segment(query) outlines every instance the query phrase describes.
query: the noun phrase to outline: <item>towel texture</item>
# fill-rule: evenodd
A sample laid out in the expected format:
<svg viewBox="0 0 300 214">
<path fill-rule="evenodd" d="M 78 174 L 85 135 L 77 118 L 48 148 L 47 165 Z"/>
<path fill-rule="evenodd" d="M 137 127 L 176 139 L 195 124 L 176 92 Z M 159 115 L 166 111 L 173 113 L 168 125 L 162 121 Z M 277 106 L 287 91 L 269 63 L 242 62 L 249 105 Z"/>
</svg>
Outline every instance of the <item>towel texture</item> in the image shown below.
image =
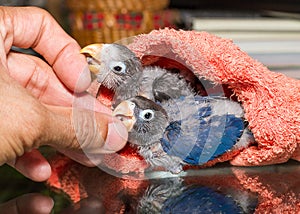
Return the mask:
<svg viewBox="0 0 300 214">
<path fill-rule="evenodd" d="M 291 158 L 300 160 L 300 148 L 299 144 L 300 140 L 300 81 L 295 79 L 290 78 L 282 74 L 273 72 L 261 63 L 249 56 L 230 40 L 221 38 L 206 32 L 200 32 L 169 29 L 154 30 L 150 33 L 137 36 L 129 47 L 142 61 L 144 65 L 157 65 L 169 68 L 190 69 L 199 79 L 204 78 L 217 84 L 221 84 L 227 86 L 242 104 L 245 110 L 245 118 L 249 123 L 249 127 L 253 133 L 257 144 L 241 151 L 239 154 L 226 154 L 226 156 L 207 164 L 208 167 L 217 162 L 221 162 L 231 159 L 231 164 L 240 166 L 263 165 L 280 163 L 285 162 Z M 107 165 L 115 169 L 115 165 L 123 163 L 120 171 L 130 171 L 126 164 L 132 165 L 131 160 L 132 151 L 129 153 L 123 151 L 122 157 L 117 157 L 110 161 L 111 158 L 107 157 Z M 103 100 L 101 93 L 99 99 Z"/>
<path fill-rule="evenodd" d="M 220 38 L 205 32 L 183 31 L 167 29 L 153 31 L 148 34 L 138 36 L 128 47 L 140 57 L 144 65 L 157 65 L 172 68 L 188 69 L 193 72 L 199 79 L 204 78 L 218 84 L 222 84 L 231 90 L 236 99 L 241 102 L 245 110 L 245 117 L 254 136 L 257 144 L 243 150 L 226 154 L 205 165 L 207 167 L 219 162 L 230 160 L 231 164 L 240 166 L 273 164 L 285 162 L 291 158 L 300 161 L 300 81 L 270 71 L 264 65 L 250 57 L 230 40 Z M 88 195 L 86 189 L 80 180 L 79 175 L 84 175 L 77 168 L 69 167 L 77 164 L 67 158 L 56 157 L 56 161 L 52 161 L 53 174 L 48 182 L 50 186 L 65 190 L 75 203 Z M 134 149 L 127 145 L 123 150 L 115 154 L 105 156 L 103 162 L 107 167 L 116 171 L 125 173 L 142 171 L 149 166 Z M 258 206 L 262 211 L 277 207 L 276 203 L 281 203 L 283 196 L 279 196 L 272 201 L 271 195 L 279 195 L 272 190 L 267 189 L 271 186 L 267 181 L 270 175 L 266 174 L 266 179 L 254 186 L 250 182 L 259 180 L 256 175 L 253 179 L 243 175 L 243 171 L 234 171 L 237 177 L 245 188 L 258 193 L 263 197 L 262 205 Z M 107 90 L 100 90 L 99 100 L 103 101 L 106 105 L 110 105 L 113 94 Z M 138 181 L 134 187 L 122 178 L 120 186 L 123 192 L 128 184 L 135 193 L 137 188 L 146 188 L 138 182 L 144 183 L 148 181 Z M 95 95 L 98 90 L 98 85 L 94 83 L 90 88 L 90 92 Z M 114 193 L 111 189 L 117 186 L 113 181 L 112 186 L 106 185 L 104 189 Z M 87 179 L 87 183 L 92 184 L 92 189 L 96 186 Z M 222 175 L 222 182 L 228 180 Z M 118 194 L 111 194 L 115 199 Z M 288 194 L 284 191 L 283 195 L 290 195 L 295 193 Z M 293 201 L 286 197 L 288 202 Z M 297 180 L 293 176 L 291 180 Z M 233 180 L 229 178 L 231 185 Z M 94 179 L 98 182 L 102 179 Z M 87 177 L 91 177 L 90 172 Z M 295 209 L 296 205 L 290 209 Z"/>
<path fill-rule="evenodd" d="M 258 145 L 245 149 L 230 162 L 235 165 L 262 165 L 285 162 L 292 157 L 299 160 L 300 126 L 300 81 L 285 76 L 285 75 L 269 71 L 263 64 L 253 59 L 244 52 L 230 40 L 217 37 L 206 32 L 184 31 L 179 31 L 171 29 L 156 30 L 146 35 L 139 35 L 129 47 L 133 51 L 142 59 L 152 55 L 159 56 L 166 56 L 170 58 L 185 62 L 196 75 L 220 84 L 224 84 L 229 86 L 242 104 L 245 110 L 245 116 L 254 135 Z M 159 59 L 157 57 L 151 58 L 148 57 L 146 64 L 152 64 Z"/>
<path fill-rule="evenodd" d="M 167 68 L 183 70 L 188 70 L 194 73 L 200 81 L 204 79 L 213 82 L 206 89 L 210 93 L 214 93 L 214 84 L 222 85 L 225 90 L 225 95 L 234 97 L 243 105 L 245 112 L 245 118 L 249 123 L 249 127 L 253 133 L 257 144 L 240 151 L 235 150 L 219 157 L 205 164 L 204 167 L 211 166 L 218 162 L 230 160 L 231 164 L 241 166 L 263 165 L 280 163 L 285 162 L 291 158 L 300 161 L 300 81 L 295 79 L 289 78 L 282 74 L 273 72 L 261 63 L 252 58 L 244 52 L 230 40 L 221 38 L 206 32 L 187 31 L 170 29 L 164 29 L 160 30 L 155 30 L 150 33 L 137 36 L 128 47 L 142 60 L 143 65 L 155 65 Z M 125 173 L 132 172 L 141 172 L 149 166 L 138 154 L 132 147 L 126 146 L 123 150 L 116 154 L 105 155 L 103 162 L 105 166 L 119 172 Z M 100 88 L 98 99 L 109 106 L 113 96 L 111 91 Z M 98 90 L 97 84 L 93 84 L 89 90 L 91 94 L 96 94 Z"/>
</svg>

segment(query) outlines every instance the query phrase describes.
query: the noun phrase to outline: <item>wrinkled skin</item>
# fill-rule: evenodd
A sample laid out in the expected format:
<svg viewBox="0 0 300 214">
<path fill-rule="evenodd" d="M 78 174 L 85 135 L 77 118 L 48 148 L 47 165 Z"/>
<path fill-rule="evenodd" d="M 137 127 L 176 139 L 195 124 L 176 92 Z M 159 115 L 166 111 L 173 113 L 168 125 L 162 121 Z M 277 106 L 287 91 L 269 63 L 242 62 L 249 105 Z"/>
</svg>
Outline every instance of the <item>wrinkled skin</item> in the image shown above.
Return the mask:
<svg viewBox="0 0 300 214">
<path fill-rule="evenodd" d="M 36 181 L 46 180 L 51 175 L 51 168 L 49 164 L 36 148 L 46 144 L 56 148 L 76 160 L 87 165 L 92 165 L 91 161 L 83 154 L 82 149 L 86 152 L 93 151 L 93 155 L 97 156 L 104 153 L 110 153 L 121 149 L 126 142 L 127 134 L 126 130 L 118 120 L 110 116 L 110 110 L 103 106 L 93 98 L 84 92 L 90 85 L 91 79 L 84 56 L 79 53 L 80 47 L 72 38 L 68 36 L 49 14 L 45 11 L 37 8 L 0 7 L 0 117 L 2 121 L 0 131 L 0 165 L 7 163 L 14 167 L 26 176 Z M 24 48 L 32 48 L 44 57 L 46 62 L 36 57 L 10 51 L 12 46 Z M 78 109 L 71 108 L 75 100 Z M 100 161 L 95 159 L 93 163 Z"/>
</svg>

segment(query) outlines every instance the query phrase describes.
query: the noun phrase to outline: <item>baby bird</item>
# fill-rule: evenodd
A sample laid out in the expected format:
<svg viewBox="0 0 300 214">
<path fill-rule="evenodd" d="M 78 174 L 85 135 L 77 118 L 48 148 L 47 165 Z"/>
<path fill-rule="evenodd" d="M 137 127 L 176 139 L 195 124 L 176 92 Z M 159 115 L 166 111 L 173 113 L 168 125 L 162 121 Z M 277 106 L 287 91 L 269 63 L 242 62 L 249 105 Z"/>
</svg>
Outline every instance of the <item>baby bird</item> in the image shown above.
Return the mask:
<svg viewBox="0 0 300 214">
<path fill-rule="evenodd" d="M 115 106 L 121 101 L 136 96 L 143 96 L 154 101 L 162 101 L 188 95 L 193 90 L 185 79 L 180 75 L 176 73 L 172 73 L 165 69 L 155 66 L 148 66 L 142 67 L 141 63 L 134 53 L 125 46 L 118 44 L 94 44 L 84 47 L 80 52 L 86 55 L 90 71 L 97 77 L 97 81 L 106 87 L 113 90 L 115 94 L 113 106 Z"/>
<path fill-rule="evenodd" d="M 204 97 L 191 95 L 176 99 L 172 99 L 167 102 L 157 103 L 140 95 L 121 102 L 114 110 L 113 115 L 119 118 L 127 128 L 129 133 L 129 143 L 133 146 L 137 147 L 139 154 L 153 167 L 162 167 L 166 170 L 172 173 L 181 173 L 183 165 L 202 165 L 224 154 L 229 151 L 246 147 L 251 143 L 253 138 L 243 118 L 243 110 L 239 104 L 224 98 L 216 97 Z"/>
<path fill-rule="evenodd" d="M 131 77 L 136 73 L 142 71 L 142 66 L 140 61 L 133 52 L 129 50 L 126 46 L 114 43 L 112 44 L 92 44 L 85 47 L 79 53 L 85 54 L 88 62 L 91 73 L 96 76 L 98 82 L 110 89 L 115 90 L 119 85 L 123 84 L 125 80 Z"/>
</svg>

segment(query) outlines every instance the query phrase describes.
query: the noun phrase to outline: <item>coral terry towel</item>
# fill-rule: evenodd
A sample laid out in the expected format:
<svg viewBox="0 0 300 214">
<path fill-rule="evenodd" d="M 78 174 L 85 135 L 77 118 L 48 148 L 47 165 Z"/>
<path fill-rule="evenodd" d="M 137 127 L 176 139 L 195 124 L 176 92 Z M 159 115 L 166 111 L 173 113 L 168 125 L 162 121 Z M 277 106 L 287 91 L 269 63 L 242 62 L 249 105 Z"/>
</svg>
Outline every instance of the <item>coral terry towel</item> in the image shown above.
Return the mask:
<svg viewBox="0 0 300 214">
<path fill-rule="evenodd" d="M 157 65 L 165 67 L 182 69 L 182 64 L 186 68 L 191 71 L 199 78 L 206 79 L 215 83 L 225 85 L 232 90 L 233 93 L 242 104 L 245 110 L 245 118 L 249 123 L 249 127 L 253 133 L 257 144 L 240 151 L 229 152 L 204 165 L 207 167 L 219 162 L 230 160 L 231 164 L 240 166 L 263 165 L 287 162 L 291 158 L 300 161 L 300 81 L 295 79 L 289 78 L 281 74 L 269 71 L 263 64 L 253 59 L 244 52 L 230 40 L 217 37 L 206 32 L 201 32 L 166 29 L 152 31 L 151 33 L 137 36 L 129 47 L 142 61 L 144 65 Z M 104 156 L 103 164 L 107 167 L 116 171 L 124 173 L 131 172 L 141 172 L 149 166 L 137 153 L 134 149 L 127 145 L 124 149 L 117 153 Z M 109 105 L 111 96 L 110 91 L 102 90 L 98 99 Z M 92 85 L 90 91 L 96 91 L 99 89 Z"/>
<path fill-rule="evenodd" d="M 235 154 L 231 154 L 216 161 L 230 160 L 233 165 L 262 165 L 286 162 L 290 158 L 300 161 L 300 81 L 270 71 L 263 65 L 250 57 L 229 40 L 220 38 L 205 32 L 183 31 L 165 29 L 138 36 L 129 47 L 142 59 L 144 64 L 163 64 L 167 61 L 159 55 L 185 63 L 198 77 L 203 77 L 216 83 L 228 85 L 233 91 L 245 109 L 245 116 L 255 137 L 257 144 Z M 72 170 L 74 162 L 67 158 L 58 156 L 51 164 L 53 171 L 52 175 L 48 182 L 50 186 L 62 189 L 70 195 L 75 202 L 85 197 L 86 193 L 77 176 L 82 173 L 78 169 Z M 141 171 L 147 168 L 147 164 L 131 147 L 127 146 L 117 154 L 107 155 L 103 161 L 108 167 L 120 172 Z M 257 175 L 254 180 L 246 177 L 239 178 L 250 190 L 253 186 L 256 191 L 261 191 L 271 200 L 267 190 L 271 185 L 263 185 L 255 186 L 250 182 L 257 181 Z M 103 92 L 98 99 L 109 101 L 109 94 Z M 131 183 L 123 180 L 124 186 L 120 186 L 122 190 Z M 265 202 L 260 208 L 266 211 Z M 278 206 L 268 202 L 273 208 Z M 273 202 L 283 201 L 277 199 Z M 222 177 L 222 182 L 227 180 Z M 113 183 L 113 188 L 117 185 Z M 108 191 L 112 190 L 108 186 Z"/>
<path fill-rule="evenodd" d="M 136 55 L 144 60 L 144 64 L 153 64 L 159 59 L 156 57 L 146 57 L 151 55 L 160 56 L 166 56 L 185 63 L 198 77 L 203 77 L 216 83 L 228 85 L 233 91 L 245 109 L 245 118 L 249 121 L 249 126 L 253 133 L 258 145 L 246 149 L 232 159 L 231 163 L 235 165 L 262 165 L 286 162 L 290 158 L 300 160 L 299 154 L 300 146 L 300 81 L 285 76 L 285 75 L 269 71 L 263 64 L 253 59 L 244 52 L 230 40 L 217 37 L 206 32 L 201 32 L 166 29 L 161 30 L 155 30 L 148 34 L 138 36 L 129 47 Z"/>
<path fill-rule="evenodd" d="M 300 160 L 300 118 L 300 81 L 278 73 L 272 72 L 261 63 L 253 59 L 244 52 L 230 40 L 217 37 L 206 32 L 200 32 L 169 29 L 164 29 L 160 30 L 155 30 L 150 33 L 137 36 L 129 47 L 142 61 L 144 65 L 159 65 L 167 68 L 170 63 L 176 68 L 176 62 L 183 64 L 199 78 L 204 78 L 215 83 L 225 85 L 232 90 L 234 94 L 242 104 L 245 110 L 245 118 L 249 123 L 249 127 L 253 133 L 257 144 L 246 149 L 237 154 L 232 154 L 221 160 L 216 160 L 217 162 L 231 159 L 231 164 L 240 166 L 263 165 L 280 163 L 285 162 L 291 158 Z M 146 166 L 134 152 L 122 151 L 120 156 L 108 156 L 105 161 L 109 167 L 123 172 L 135 170 L 140 170 Z M 172 58 L 173 62 L 167 61 Z"/>
</svg>

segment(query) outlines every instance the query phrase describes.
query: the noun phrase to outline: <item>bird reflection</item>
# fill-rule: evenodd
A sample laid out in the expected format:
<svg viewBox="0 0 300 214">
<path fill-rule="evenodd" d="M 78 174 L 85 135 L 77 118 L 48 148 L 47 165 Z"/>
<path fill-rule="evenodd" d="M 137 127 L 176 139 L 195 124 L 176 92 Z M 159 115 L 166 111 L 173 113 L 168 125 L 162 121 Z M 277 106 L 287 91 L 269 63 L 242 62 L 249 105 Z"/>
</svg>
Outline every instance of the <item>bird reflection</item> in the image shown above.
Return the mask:
<svg viewBox="0 0 300 214">
<path fill-rule="evenodd" d="M 186 185 L 182 183 L 180 178 L 174 178 L 170 179 L 165 179 L 158 184 L 151 184 L 142 198 L 138 206 L 138 213 L 208 213 L 248 213 L 253 211 L 257 202 L 255 197 L 248 196 L 251 198 L 251 202 L 245 209 L 233 196 L 225 192 L 219 191 L 218 188 L 209 187 L 201 185 L 197 185 L 197 183 L 190 185 Z"/>
<path fill-rule="evenodd" d="M 49 181 L 48 184 L 53 187 L 58 187 L 70 196 L 73 200 L 73 206 L 82 202 L 92 198 L 91 207 L 97 199 L 102 205 L 103 213 L 267 213 L 300 213 L 300 185 L 299 181 L 300 169 L 296 162 L 289 162 L 285 164 L 273 166 L 244 168 L 238 167 L 233 167 L 223 164 L 211 168 L 198 170 L 195 174 L 189 173 L 184 177 L 178 177 L 160 178 L 145 180 L 133 180 L 114 177 L 96 168 L 87 168 L 74 162 L 73 164 L 68 163 L 68 167 L 63 170 L 61 164 L 56 183 Z M 89 203 L 85 203 L 85 207 L 89 207 Z M 82 209 L 80 213 L 84 213 Z"/>
</svg>

